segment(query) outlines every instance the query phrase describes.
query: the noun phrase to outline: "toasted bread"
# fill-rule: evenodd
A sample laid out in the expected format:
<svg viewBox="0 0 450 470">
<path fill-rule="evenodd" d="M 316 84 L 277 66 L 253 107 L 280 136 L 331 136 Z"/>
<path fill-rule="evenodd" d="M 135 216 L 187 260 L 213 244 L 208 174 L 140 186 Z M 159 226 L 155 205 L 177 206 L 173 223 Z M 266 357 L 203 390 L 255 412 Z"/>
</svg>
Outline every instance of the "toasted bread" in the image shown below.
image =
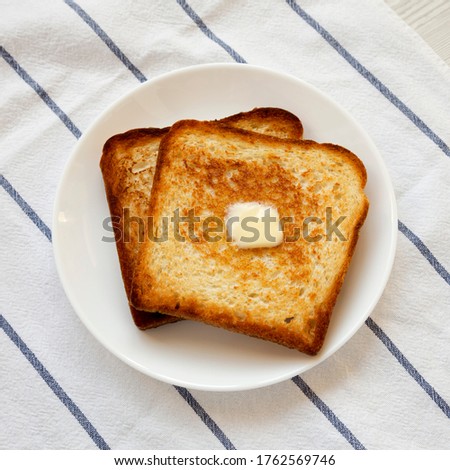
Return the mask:
<svg viewBox="0 0 450 470">
<path fill-rule="evenodd" d="M 144 128 L 132 130 L 112 137 L 105 143 L 100 163 L 110 212 L 112 219 L 122 276 L 126 293 L 129 298 L 133 270 L 139 247 L 144 235 L 152 182 L 160 141 L 169 129 Z M 302 137 L 303 129 L 301 121 L 291 113 L 277 108 L 257 108 L 251 111 L 241 113 L 216 121 L 223 125 L 237 127 L 276 136 L 296 139 Z M 131 314 L 136 325 L 142 329 L 146 329 L 175 321 L 180 319 L 155 312 L 151 313 L 139 310 L 130 306 Z"/>
<path fill-rule="evenodd" d="M 175 124 L 161 142 L 153 186 L 149 213 L 152 218 L 145 241 L 141 246 L 133 280 L 131 303 L 138 309 L 162 312 L 183 318 L 190 319 L 268 340 L 314 355 L 322 347 L 332 312 L 368 209 L 368 201 L 363 191 L 367 177 L 364 165 L 353 153 L 337 145 L 276 138 L 242 130 L 227 128 L 211 122 L 182 121 Z M 242 249 L 228 241 L 225 233 L 213 242 L 206 235 L 203 221 L 214 215 L 223 221 L 230 206 L 236 203 L 254 201 L 277 208 L 281 218 L 291 217 L 290 227 L 284 226 L 285 241 L 278 246 L 269 248 Z M 182 224 L 178 235 L 171 225 L 164 227 L 164 219 L 170 221 L 176 212 L 186 217 L 191 209 L 199 219 L 193 234 Z M 165 236 L 166 241 L 154 242 L 152 238 Z M 329 222 L 340 230 L 326 230 Z M 304 221 L 314 222 L 307 226 L 308 232 L 304 231 Z"/>
</svg>

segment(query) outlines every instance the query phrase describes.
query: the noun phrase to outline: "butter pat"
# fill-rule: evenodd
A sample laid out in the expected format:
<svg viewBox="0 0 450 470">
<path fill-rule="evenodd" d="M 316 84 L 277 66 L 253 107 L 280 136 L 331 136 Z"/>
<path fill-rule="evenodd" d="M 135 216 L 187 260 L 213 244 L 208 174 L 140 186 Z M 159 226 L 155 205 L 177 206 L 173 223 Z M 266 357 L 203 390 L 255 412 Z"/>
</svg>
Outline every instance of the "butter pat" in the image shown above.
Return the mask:
<svg viewBox="0 0 450 470">
<path fill-rule="evenodd" d="M 283 232 L 280 226 L 280 220 L 278 212 L 276 208 L 256 202 L 247 202 L 243 203 L 237 203 L 229 206 L 226 215 L 226 225 L 228 237 L 240 248 L 248 249 L 250 248 L 273 247 L 282 243 L 283 239 Z"/>
</svg>

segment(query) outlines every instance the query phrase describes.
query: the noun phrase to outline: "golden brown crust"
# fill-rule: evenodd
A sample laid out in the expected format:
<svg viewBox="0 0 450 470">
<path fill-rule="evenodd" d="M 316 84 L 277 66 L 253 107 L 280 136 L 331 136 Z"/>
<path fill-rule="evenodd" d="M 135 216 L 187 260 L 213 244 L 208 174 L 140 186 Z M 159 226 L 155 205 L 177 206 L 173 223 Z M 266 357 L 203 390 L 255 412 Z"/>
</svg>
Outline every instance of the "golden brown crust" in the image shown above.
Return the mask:
<svg viewBox="0 0 450 470">
<path fill-rule="evenodd" d="M 219 244 L 198 243 L 170 244 L 147 242 L 142 248 L 139 263 L 135 271 L 131 301 L 137 308 L 161 311 L 176 316 L 200 321 L 234 331 L 276 342 L 309 354 L 316 354 L 322 346 L 334 306 L 356 245 L 358 234 L 367 214 L 368 202 L 363 192 L 367 177 L 364 166 L 354 154 L 339 146 L 308 141 L 289 140 L 251 133 L 244 130 L 224 128 L 212 123 L 188 120 L 176 123 L 161 141 L 150 205 L 152 215 L 156 221 L 176 208 L 197 206 L 208 213 L 214 210 L 216 215 L 223 217 L 226 206 L 239 201 L 257 201 L 275 205 L 282 216 L 293 213 L 298 221 L 325 209 L 325 203 L 349 212 L 346 228 L 347 239 L 340 245 L 307 243 L 302 240 L 269 249 L 242 250 L 227 244 L 222 252 Z M 274 264 L 273 272 L 283 274 L 282 280 L 272 279 L 272 270 L 263 267 L 265 262 Z M 329 189 L 315 189 L 317 174 Z M 220 195 L 209 196 L 208 188 L 220 190 Z M 338 252 L 337 262 L 330 264 L 334 251 Z M 255 290 L 259 300 L 256 308 L 254 299 Z M 348 189 L 354 192 L 354 200 L 349 196 Z M 234 290 L 237 294 L 238 304 L 234 303 Z M 301 286 L 306 286 L 307 291 L 304 295 Z M 308 184 L 304 190 L 299 183 Z M 349 180 L 342 182 L 342 174 Z M 174 190 L 174 180 L 179 186 Z"/>
<path fill-rule="evenodd" d="M 139 228 L 132 223 L 127 226 L 130 233 L 128 241 L 124 241 L 124 211 L 129 210 L 130 218 L 139 217 L 146 223 L 146 217 L 156 157 L 147 150 L 154 148 L 157 152 L 161 138 L 168 132 L 169 128 L 146 128 L 130 130 L 112 137 L 105 143 L 100 163 L 108 203 L 112 220 L 123 281 L 128 299 L 131 291 L 131 284 L 138 247 L 137 240 L 141 234 Z M 256 109 L 225 118 L 216 122 L 229 126 L 240 126 L 260 132 L 265 132 L 282 136 L 286 135 L 293 138 L 301 138 L 303 130 L 301 122 L 297 117 L 286 111 L 274 108 L 256 108 Z M 180 320 L 174 317 L 155 312 L 142 311 L 131 306 L 130 310 L 135 323 L 141 330 Z M 135 174 L 132 173 L 133 166 L 145 159 L 153 159 L 151 167 Z"/>
<path fill-rule="evenodd" d="M 301 139 L 303 136 L 303 127 L 302 123 L 298 117 L 288 111 L 283 109 L 266 107 L 267 108 L 255 108 L 249 112 L 242 112 L 217 121 L 218 123 L 241 128 L 245 130 L 250 130 L 281 138 Z M 268 122 L 268 126 L 260 126 L 264 122 Z"/>
<path fill-rule="evenodd" d="M 124 226 L 123 215 L 125 209 L 129 209 L 129 199 L 127 195 L 127 173 L 131 170 L 130 166 L 133 162 L 127 158 L 127 153 L 122 153 L 125 149 L 143 147 L 153 142 L 158 146 L 161 138 L 168 132 L 168 128 L 148 128 L 146 129 L 134 129 L 111 137 L 105 144 L 100 162 L 100 166 L 104 181 L 106 194 L 114 231 L 116 247 L 118 254 L 123 282 L 127 296 L 130 296 L 132 277 L 135 263 L 134 248 L 134 240 L 138 234 L 132 230 L 136 227 L 131 226 L 130 239 L 127 243 L 124 238 Z M 157 312 L 150 314 L 130 306 L 130 312 L 137 327 L 145 329 L 180 320 L 178 318 L 170 317 Z"/>
<path fill-rule="evenodd" d="M 318 325 L 318 331 L 315 340 L 311 346 L 311 350 L 310 354 L 316 354 L 321 348 L 324 341 L 331 317 L 332 313 L 342 286 L 352 258 L 355 250 L 360 230 L 362 227 L 367 216 L 369 206 L 369 202 L 367 198 L 364 198 L 364 203 L 356 223 L 349 245 L 348 252 L 326 305 L 323 309 L 319 316 L 321 319 Z"/>
</svg>

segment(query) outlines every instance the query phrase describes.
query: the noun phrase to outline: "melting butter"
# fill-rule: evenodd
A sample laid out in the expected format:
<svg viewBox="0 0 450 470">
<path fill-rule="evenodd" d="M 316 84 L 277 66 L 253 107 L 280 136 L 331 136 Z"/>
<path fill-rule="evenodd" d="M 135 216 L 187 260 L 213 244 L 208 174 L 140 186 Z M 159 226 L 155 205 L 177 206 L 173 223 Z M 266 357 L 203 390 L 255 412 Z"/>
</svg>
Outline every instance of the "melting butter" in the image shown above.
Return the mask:
<svg viewBox="0 0 450 470">
<path fill-rule="evenodd" d="M 279 214 L 276 208 L 256 202 L 245 202 L 243 203 L 237 203 L 229 206 L 226 215 L 226 226 L 229 239 L 240 248 L 248 249 L 250 248 L 273 247 L 280 245 L 283 240 L 283 231 L 281 230 Z"/>
</svg>

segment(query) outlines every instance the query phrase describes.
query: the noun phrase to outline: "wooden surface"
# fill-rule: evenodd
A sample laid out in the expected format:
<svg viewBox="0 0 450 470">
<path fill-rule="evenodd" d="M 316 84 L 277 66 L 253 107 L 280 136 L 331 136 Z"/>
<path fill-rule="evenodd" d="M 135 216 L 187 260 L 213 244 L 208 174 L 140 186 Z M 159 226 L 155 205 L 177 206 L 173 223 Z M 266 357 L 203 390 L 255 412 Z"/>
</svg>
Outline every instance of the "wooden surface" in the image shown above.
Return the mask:
<svg viewBox="0 0 450 470">
<path fill-rule="evenodd" d="M 420 34 L 423 38 L 446 63 L 450 66 L 450 0 L 385 0 L 386 3 L 408 24 Z"/>
</svg>

